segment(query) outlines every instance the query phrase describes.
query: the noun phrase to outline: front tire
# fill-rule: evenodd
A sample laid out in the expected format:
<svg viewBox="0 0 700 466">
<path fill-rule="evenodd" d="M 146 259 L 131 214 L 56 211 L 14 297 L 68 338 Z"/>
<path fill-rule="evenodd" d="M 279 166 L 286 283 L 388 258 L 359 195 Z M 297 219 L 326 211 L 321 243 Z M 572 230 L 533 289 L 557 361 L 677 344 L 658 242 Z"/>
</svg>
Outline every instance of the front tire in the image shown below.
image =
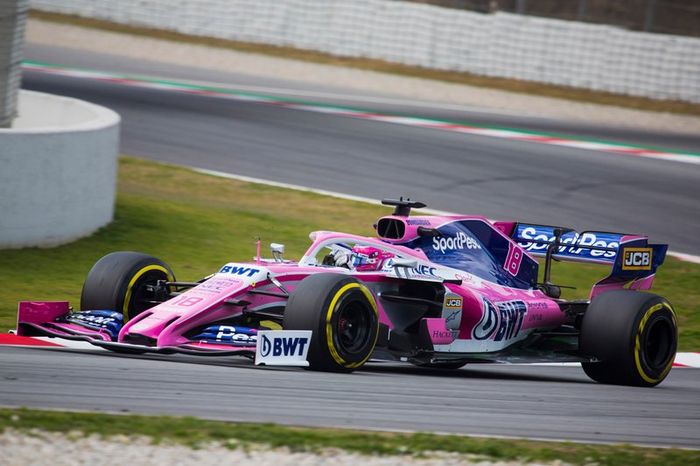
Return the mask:
<svg viewBox="0 0 700 466">
<path fill-rule="evenodd" d="M 175 281 L 174 274 L 168 265 L 156 258 L 146 254 L 135 252 L 120 251 L 111 253 L 98 260 L 89 272 L 83 286 L 81 296 L 81 310 L 88 310 L 105 309 L 123 313 L 124 323 L 144 311 L 155 305 L 153 292 L 149 290 L 160 280 Z"/>
<path fill-rule="evenodd" d="M 600 362 L 582 363 L 583 370 L 590 378 L 601 383 L 652 387 L 663 381 L 670 371 L 676 354 L 678 335 L 675 314 L 671 305 L 667 300 L 654 294 L 625 290 L 619 290 L 604 293 L 594 298 L 585 313 L 582 324 L 580 340 L 580 350 L 583 355 L 596 357 Z"/>
<path fill-rule="evenodd" d="M 368 288 L 352 277 L 341 274 L 324 273 L 309 276 L 300 283 L 291 295 L 285 310 L 283 325 L 284 330 L 309 330 L 313 331 L 308 353 L 309 369 L 336 372 L 350 372 L 362 366 L 372 354 L 378 337 L 378 313 L 375 300 Z"/>
</svg>

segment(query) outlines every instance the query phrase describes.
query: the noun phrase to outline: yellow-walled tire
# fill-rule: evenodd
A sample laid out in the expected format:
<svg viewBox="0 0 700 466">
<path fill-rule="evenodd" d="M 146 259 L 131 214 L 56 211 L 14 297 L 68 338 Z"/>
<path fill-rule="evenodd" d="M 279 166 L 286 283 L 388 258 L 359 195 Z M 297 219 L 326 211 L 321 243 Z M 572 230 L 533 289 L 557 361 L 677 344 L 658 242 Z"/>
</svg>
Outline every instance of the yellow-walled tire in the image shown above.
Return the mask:
<svg viewBox="0 0 700 466">
<path fill-rule="evenodd" d="M 343 274 L 324 273 L 310 276 L 301 281 L 290 297 L 285 310 L 283 325 L 284 330 L 312 330 L 312 336 L 307 357 L 310 369 L 315 370 L 338 372 L 350 372 L 362 366 L 372 356 L 378 335 L 378 313 L 375 299 L 369 289 L 354 278 Z"/>
<path fill-rule="evenodd" d="M 175 277 L 169 266 L 155 257 L 142 253 L 126 251 L 109 253 L 96 262 L 89 272 L 83 286 L 81 296 L 81 310 L 91 310 L 104 309 L 122 313 L 125 322 L 151 307 L 155 305 L 152 293 L 148 290 L 160 280 L 174 281 Z"/>
<path fill-rule="evenodd" d="M 674 361 L 677 347 L 678 335 L 675 313 L 670 303 L 662 297 L 649 293 L 623 290 L 604 293 L 594 298 L 585 313 L 582 324 L 580 340 L 580 351 L 583 355 L 595 357 L 599 362 L 582 363 L 582 367 L 588 376 L 601 383 L 650 387 L 658 385 L 666 378 Z"/>
</svg>

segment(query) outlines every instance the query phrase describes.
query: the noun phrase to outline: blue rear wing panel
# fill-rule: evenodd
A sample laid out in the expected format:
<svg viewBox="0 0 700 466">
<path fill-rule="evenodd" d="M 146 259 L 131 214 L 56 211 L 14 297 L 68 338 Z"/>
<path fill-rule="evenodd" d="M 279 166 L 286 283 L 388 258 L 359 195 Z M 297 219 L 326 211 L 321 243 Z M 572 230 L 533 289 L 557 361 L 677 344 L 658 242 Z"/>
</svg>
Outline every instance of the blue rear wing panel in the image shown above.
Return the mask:
<svg viewBox="0 0 700 466">
<path fill-rule="evenodd" d="M 591 296 L 610 287 L 620 288 L 627 285 L 636 289 L 648 289 L 658 268 L 664 262 L 668 246 L 664 244 L 649 244 L 647 237 L 643 236 L 617 233 L 588 231 L 579 233 L 572 230 L 558 227 L 518 223 L 514 229 L 511 238 L 521 247 L 529 253 L 536 256 L 545 256 L 548 248 L 555 240 L 555 229 L 563 229 L 559 245 L 553 253 L 553 257 L 559 260 L 605 264 L 611 266 L 611 274 L 594 285 Z"/>
<path fill-rule="evenodd" d="M 626 235 L 618 233 L 586 231 L 581 233 L 568 229 L 565 228 L 560 240 L 561 244 L 554 253 L 555 257 L 559 259 L 610 264 L 614 264 L 618 254 L 621 242 Z M 512 238 L 521 247 L 531 254 L 544 257 L 550 244 L 554 243 L 555 237 L 554 230 L 560 227 L 518 223 L 513 231 Z"/>
</svg>

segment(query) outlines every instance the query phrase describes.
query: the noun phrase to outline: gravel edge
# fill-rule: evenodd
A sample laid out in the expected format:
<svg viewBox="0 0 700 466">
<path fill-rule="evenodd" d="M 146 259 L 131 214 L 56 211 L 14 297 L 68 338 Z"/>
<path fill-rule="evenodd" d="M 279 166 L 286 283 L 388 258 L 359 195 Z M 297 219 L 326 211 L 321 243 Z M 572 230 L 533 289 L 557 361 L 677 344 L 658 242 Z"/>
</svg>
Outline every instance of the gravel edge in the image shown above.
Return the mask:
<svg viewBox="0 0 700 466">
<path fill-rule="evenodd" d="M 95 435 L 84 436 L 81 432 L 57 433 L 34 429 L 26 432 L 9 429 L 0 434 L 1 463 L 6 466 L 24 466 L 30 464 L 50 464 L 56 466 L 90 465 L 121 466 L 125 464 L 152 465 L 189 465 L 254 464 L 258 466 L 311 466 L 331 464 L 335 466 L 352 466 L 360 464 L 371 466 L 477 466 L 538 466 L 546 463 L 525 463 L 517 461 L 490 461 L 474 456 L 443 452 L 432 452 L 423 458 L 404 456 L 367 456 L 336 449 L 325 449 L 317 453 L 291 451 L 287 448 L 271 449 L 258 445 L 240 447 L 233 438 L 227 447 L 220 443 L 213 443 L 193 448 L 171 443 L 154 444 L 149 438 L 136 436 L 117 436 L 105 438 Z M 562 461 L 545 464 L 555 466 L 566 466 Z"/>
</svg>

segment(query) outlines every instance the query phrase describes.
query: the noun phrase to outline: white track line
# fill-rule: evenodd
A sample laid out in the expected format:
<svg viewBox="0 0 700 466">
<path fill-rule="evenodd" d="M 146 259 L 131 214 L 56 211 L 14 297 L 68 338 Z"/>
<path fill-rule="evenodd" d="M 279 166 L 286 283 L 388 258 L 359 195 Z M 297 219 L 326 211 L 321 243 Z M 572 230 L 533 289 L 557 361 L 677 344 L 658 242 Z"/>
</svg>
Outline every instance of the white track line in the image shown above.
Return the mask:
<svg viewBox="0 0 700 466">
<path fill-rule="evenodd" d="M 94 79 L 130 86 L 201 95 L 240 101 L 256 101 L 287 108 L 320 113 L 330 113 L 350 117 L 374 121 L 477 135 L 535 143 L 562 146 L 595 151 L 619 154 L 685 163 L 700 164 L 700 154 L 685 154 L 604 141 L 593 142 L 530 132 L 507 128 L 485 128 L 460 123 L 406 116 L 389 115 L 365 110 L 344 108 L 341 106 L 316 103 L 291 102 L 283 98 L 265 95 L 245 95 L 238 89 L 216 87 L 188 84 L 183 80 L 174 81 L 83 70 L 78 70 L 66 67 L 25 62 L 22 69 L 32 70 L 72 77 Z"/>
<path fill-rule="evenodd" d="M 670 251 L 668 251 L 668 255 L 672 256 L 680 260 L 697 264 L 700 264 L 700 256 L 697 256 L 678 252 Z"/>
</svg>

